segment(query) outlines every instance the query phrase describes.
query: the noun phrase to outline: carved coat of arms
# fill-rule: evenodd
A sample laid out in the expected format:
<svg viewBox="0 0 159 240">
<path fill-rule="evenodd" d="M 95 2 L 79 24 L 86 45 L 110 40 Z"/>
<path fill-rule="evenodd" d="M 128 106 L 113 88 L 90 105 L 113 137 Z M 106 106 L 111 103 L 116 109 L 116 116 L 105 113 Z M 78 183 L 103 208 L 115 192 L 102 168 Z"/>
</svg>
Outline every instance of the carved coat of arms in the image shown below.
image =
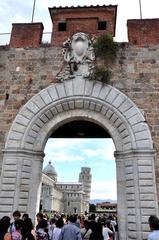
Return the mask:
<svg viewBox="0 0 159 240">
<path fill-rule="evenodd" d="M 79 76 L 87 77 L 89 75 L 89 71 L 91 67 L 91 63 L 95 58 L 94 50 L 93 49 L 92 45 L 92 41 L 87 34 L 80 32 L 75 34 L 74 34 L 71 39 L 69 38 L 63 43 L 64 53 L 64 59 L 67 64 L 67 65 L 64 71 L 60 73 L 57 77 L 57 79 L 62 80 L 73 78 L 78 75 Z"/>
</svg>

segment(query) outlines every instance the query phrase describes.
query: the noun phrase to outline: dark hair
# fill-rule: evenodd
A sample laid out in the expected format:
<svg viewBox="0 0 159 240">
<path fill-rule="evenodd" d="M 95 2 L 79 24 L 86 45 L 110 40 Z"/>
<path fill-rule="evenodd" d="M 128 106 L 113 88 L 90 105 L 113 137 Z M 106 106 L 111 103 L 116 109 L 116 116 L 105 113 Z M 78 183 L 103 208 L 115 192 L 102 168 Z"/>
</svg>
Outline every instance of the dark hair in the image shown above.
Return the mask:
<svg viewBox="0 0 159 240">
<path fill-rule="evenodd" d="M 55 224 L 57 228 L 62 228 L 64 224 L 64 222 L 62 218 L 59 218 Z"/>
<path fill-rule="evenodd" d="M 47 225 L 47 220 L 43 219 L 39 222 L 38 226 L 39 228 L 43 228 L 43 229 L 47 228 L 48 224 Z"/>
<path fill-rule="evenodd" d="M 31 231 L 34 227 L 31 219 L 30 218 L 26 218 L 23 222 L 23 228 L 26 228 L 27 231 Z"/>
<path fill-rule="evenodd" d="M 21 229 L 23 225 L 23 220 L 19 219 L 17 221 L 16 219 L 14 223 L 16 230 L 17 230 Z"/>
<path fill-rule="evenodd" d="M 106 225 L 106 221 L 103 219 L 102 218 L 101 222 L 100 222 L 102 226 L 105 226 Z"/>
<path fill-rule="evenodd" d="M 90 218 L 91 220 L 95 220 L 96 217 L 94 213 L 92 214 L 91 214 Z"/>
<path fill-rule="evenodd" d="M 50 220 L 50 224 L 55 224 L 57 220 L 56 218 L 51 218 Z"/>
<path fill-rule="evenodd" d="M 75 223 L 77 220 L 77 216 L 75 215 L 71 215 L 69 218 L 70 222 Z"/>
<path fill-rule="evenodd" d="M 159 220 L 156 216 L 152 215 L 151 215 L 148 220 L 150 228 L 152 229 L 150 230 L 159 230 Z"/>
<path fill-rule="evenodd" d="M 29 218 L 25 218 L 27 219 L 24 219 L 22 227 L 22 231 L 21 232 L 24 239 L 26 239 L 28 235 L 28 233 L 29 235 L 34 227 L 31 219 Z"/>
<path fill-rule="evenodd" d="M 1 220 L 0 218 L 0 231 L 4 233 L 6 233 L 10 225 L 10 218 L 8 216 L 4 216 Z"/>
<path fill-rule="evenodd" d="M 44 218 L 43 214 L 40 212 L 38 213 L 37 213 L 36 217 L 40 217 L 42 220 Z"/>
<path fill-rule="evenodd" d="M 84 220 L 84 225 L 85 229 L 89 230 L 88 229 L 90 228 L 90 224 L 88 220 Z"/>
<path fill-rule="evenodd" d="M 21 215 L 20 211 L 17 210 L 13 212 L 13 217 L 18 216 L 20 219 Z"/>
<path fill-rule="evenodd" d="M 29 218 L 29 214 L 25 213 L 24 213 L 22 217 L 22 219 L 28 219 Z"/>
</svg>

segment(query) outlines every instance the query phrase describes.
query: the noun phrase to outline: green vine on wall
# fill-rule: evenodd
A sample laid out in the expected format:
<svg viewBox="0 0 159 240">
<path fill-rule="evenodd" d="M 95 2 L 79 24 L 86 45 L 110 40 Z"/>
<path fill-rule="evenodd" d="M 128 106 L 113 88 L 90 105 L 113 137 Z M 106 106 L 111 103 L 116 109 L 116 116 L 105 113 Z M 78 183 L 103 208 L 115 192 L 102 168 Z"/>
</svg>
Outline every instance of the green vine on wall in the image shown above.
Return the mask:
<svg viewBox="0 0 159 240">
<path fill-rule="evenodd" d="M 112 75 L 111 66 L 114 61 L 115 61 L 118 49 L 118 44 L 115 42 L 114 41 L 112 36 L 107 34 L 103 34 L 105 35 L 98 36 L 95 40 L 93 44 L 93 46 L 95 54 L 96 59 L 95 64 L 91 71 L 90 72 L 89 79 L 96 80 L 98 80 L 104 83 L 109 83 Z"/>
<path fill-rule="evenodd" d="M 100 81 L 104 83 L 107 83 L 108 84 L 110 80 L 112 73 L 110 69 L 106 66 L 102 65 L 95 65 L 92 69 L 90 73 L 88 78 L 91 80 L 95 80 Z"/>
</svg>

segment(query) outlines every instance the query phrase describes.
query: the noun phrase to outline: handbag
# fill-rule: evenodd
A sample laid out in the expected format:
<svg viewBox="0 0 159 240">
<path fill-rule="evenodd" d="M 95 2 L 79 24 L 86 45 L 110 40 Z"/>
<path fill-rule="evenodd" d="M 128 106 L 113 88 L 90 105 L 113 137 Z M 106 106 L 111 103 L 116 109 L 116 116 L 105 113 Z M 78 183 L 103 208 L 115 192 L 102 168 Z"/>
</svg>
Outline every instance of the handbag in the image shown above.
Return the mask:
<svg viewBox="0 0 159 240">
<path fill-rule="evenodd" d="M 82 238 L 83 240 L 85 236 L 89 229 L 87 229 L 83 235 Z"/>
</svg>

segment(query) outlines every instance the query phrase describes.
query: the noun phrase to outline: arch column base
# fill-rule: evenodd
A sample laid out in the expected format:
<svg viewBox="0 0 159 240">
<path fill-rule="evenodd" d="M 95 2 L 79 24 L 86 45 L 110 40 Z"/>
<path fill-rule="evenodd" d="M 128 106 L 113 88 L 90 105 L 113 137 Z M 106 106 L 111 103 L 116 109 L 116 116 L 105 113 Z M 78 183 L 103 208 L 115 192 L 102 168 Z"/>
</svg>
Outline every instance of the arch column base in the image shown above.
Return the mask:
<svg viewBox="0 0 159 240">
<path fill-rule="evenodd" d="M 154 166 L 155 151 L 146 149 L 142 149 L 140 150 L 136 150 L 120 152 L 115 152 L 116 163 L 117 169 L 117 187 L 118 191 L 117 195 L 118 197 L 118 207 L 119 229 L 119 239 L 124 240 L 134 239 L 139 240 L 147 239 L 148 234 L 150 230 L 148 223 L 148 219 L 150 215 L 158 215 L 158 210 L 157 197 L 155 177 Z"/>
<path fill-rule="evenodd" d="M 44 153 L 42 152 L 29 151 L 24 149 L 20 150 L 14 149 L 5 149 L 4 152 L 3 165 L 1 178 L 0 191 L 0 217 L 6 215 L 12 215 L 13 211 L 18 210 L 22 213 L 26 213 L 27 212 L 34 222 L 36 213 L 39 210 L 40 194 L 41 186 L 41 182 L 42 168 Z"/>
</svg>

